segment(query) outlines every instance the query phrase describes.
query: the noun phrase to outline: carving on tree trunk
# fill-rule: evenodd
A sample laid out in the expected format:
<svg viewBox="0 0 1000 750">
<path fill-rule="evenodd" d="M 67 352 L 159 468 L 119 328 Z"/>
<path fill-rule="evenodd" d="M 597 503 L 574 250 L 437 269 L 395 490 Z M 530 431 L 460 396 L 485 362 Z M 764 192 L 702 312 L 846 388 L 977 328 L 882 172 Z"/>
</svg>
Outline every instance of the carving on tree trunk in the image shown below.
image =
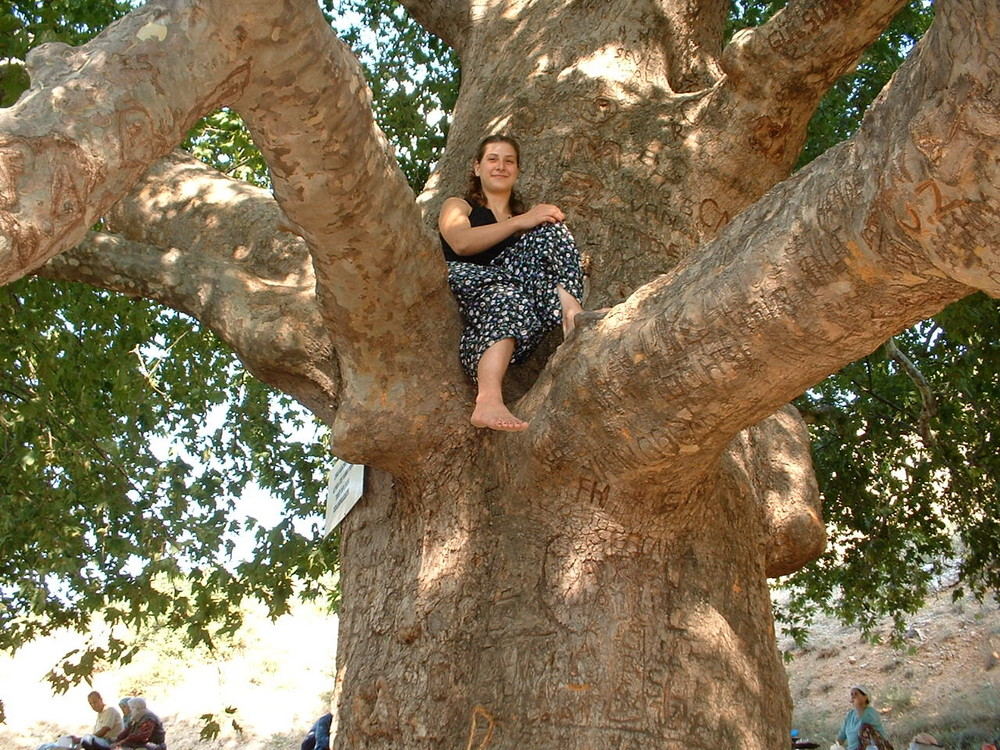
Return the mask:
<svg viewBox="0 0 1000 750">
<path fill-rule="evenodd" d="M 249 0 L 237 11 L 221 0 L 150 2 L 80 50 L 46 47 L 32 57 L 33 89 L 0 115 L 0 280 L 9 281 L 56 257 L 41 273 L 146 296 L 195 315 L 221 334 L 257 375 L 292 394 L 331 425 L 337 455 L 374 466 L 365 497 L 344 523 L 338 747 L 774 748 L 787 741 L 790 702 L 771 624 L 767 577 L 790 572 L 822 552 L 825 538 L 803 425 L 786 403 L 819 379 L 975 288 L 999 295 L 997 135 L 1000 131 L 1000 10 L 992 0 L 939 0 L 936 21 L 853 138 L 787 179 L 817 100 L 886 26 L 902 0 L 794 0 L 771 21 L 722 45 L 724 2 L 676 2 L 408 2 L 417 16 L 461 51 L 464 82 L 446 152 L 428 190 L 415 202 L 372 118 L 359 68 L 309 0 Z M 444 196 L 459 193 L 468 155 L 484 134 L 506 127 L 521 139 L 527 197 L 561 204 L 591 264 L 589 305 L 616 304 L 609 316 L 578 331 L 546 361 L 516 408 L 532 425 L 523 436 L 476 432 L 466 422 L 472 392 L 456 357 L 459 323 L 435 240 L 427 230 Z M 246 118 L 274 174 L 274 198 L 208 174 L 169 152 L 198 115 L 226 104 Z M 95 219 L 109 213 L 115 237 L 86 235 Z M 303 240 L 278 233 L 282 211 Z"/>
</svg>

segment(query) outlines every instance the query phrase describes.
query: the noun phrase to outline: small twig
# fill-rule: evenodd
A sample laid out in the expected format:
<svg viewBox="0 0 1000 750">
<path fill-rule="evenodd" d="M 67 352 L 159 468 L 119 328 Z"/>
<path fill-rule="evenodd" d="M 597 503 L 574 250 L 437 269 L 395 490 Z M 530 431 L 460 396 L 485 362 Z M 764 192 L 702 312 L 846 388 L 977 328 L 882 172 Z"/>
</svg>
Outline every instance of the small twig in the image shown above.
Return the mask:
<svg viewBox="0 0 1000 750">
<path fill-rule="evenodd" d="M 885 342 L 885 348 L 889 357 L 900 365 L 916 386 L 922 400 L 922 407 L 917 422 L 918 431 L 927 447 L 932 446 L 935 442 L 935 438 L 930 426 L 930 421 L 937 413 L 937 401 L 927 380 L 916 366 L 896 345 L 892 337 Z"/>
</svg>

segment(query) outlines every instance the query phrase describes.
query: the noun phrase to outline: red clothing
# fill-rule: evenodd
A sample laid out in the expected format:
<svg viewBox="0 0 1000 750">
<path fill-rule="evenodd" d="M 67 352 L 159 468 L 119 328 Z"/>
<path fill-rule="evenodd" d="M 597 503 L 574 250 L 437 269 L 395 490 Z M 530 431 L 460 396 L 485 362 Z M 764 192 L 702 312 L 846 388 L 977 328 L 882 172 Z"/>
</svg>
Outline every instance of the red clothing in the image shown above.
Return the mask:
<svg viewBox="0 0 1000 750">
<path fill-rule="evenodd" d="M 165 733 L 162 723 L 156 715 L 148 711 L 137 720 L 125 728 L 116 740 L 114 744 L 132 748 L 143 747 L 150 745 L 165 749 Z"/>
</svg>

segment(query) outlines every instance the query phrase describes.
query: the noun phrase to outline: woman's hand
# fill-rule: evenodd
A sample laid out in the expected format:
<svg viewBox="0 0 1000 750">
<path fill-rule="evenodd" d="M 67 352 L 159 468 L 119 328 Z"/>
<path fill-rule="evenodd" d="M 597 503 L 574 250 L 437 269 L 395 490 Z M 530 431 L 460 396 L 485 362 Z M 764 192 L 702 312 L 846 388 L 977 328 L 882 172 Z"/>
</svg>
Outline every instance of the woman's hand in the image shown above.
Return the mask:
<svg viewBox="0 0 1000 750">
<path fill-rule="evenodd" d="M 565 220 L 565 214 L 555 205 L 542 203 L 534 206 L 523 214 L 514 218 L 522 221 L 524 229 L 530 229 L 543 224 L 560 222 Z"/>
<path fill-rule="evenodd" d="M 463 198 L 451 197 L 443 203 L 438 224 L 441 235 L 457 255 L 464 256 L 475 255 L 496 245 L 517 232 L 527 231 L 543 224 L 564 221 L 565 215 L 557 206 L 550 204 L 539 204 L 534 206 L 527 212 L 496 223 L 472 227 L 470 222 L 471 206 Z"/>
</svg>

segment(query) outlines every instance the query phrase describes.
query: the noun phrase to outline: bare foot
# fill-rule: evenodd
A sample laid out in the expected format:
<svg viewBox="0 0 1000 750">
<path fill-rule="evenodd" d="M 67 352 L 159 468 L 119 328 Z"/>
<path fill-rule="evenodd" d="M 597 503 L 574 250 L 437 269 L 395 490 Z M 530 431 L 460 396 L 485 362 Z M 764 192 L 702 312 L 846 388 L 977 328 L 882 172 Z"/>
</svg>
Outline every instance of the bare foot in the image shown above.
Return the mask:
<svg viewBox="0 0 1000 750">
<path fill-rule="evenodd" d="M 476 405 L 470 420 L 475 427 L 492 429 L 501 431 L 520 432 L 528 429 L 529 423 L 517 418 L 502 404 L 485 403 Z"/>
<path fill-rule="evenodd" d="M 569 331 L 571 333 L 578 328 L 591 326 L 600 320 L 604 318 L 611 309 L 607 307 L 592 311 L 588 310 L 581 310 L 572 316 Z M 569 336 L 568 332 L 565 336 Z"/>
</svg>

